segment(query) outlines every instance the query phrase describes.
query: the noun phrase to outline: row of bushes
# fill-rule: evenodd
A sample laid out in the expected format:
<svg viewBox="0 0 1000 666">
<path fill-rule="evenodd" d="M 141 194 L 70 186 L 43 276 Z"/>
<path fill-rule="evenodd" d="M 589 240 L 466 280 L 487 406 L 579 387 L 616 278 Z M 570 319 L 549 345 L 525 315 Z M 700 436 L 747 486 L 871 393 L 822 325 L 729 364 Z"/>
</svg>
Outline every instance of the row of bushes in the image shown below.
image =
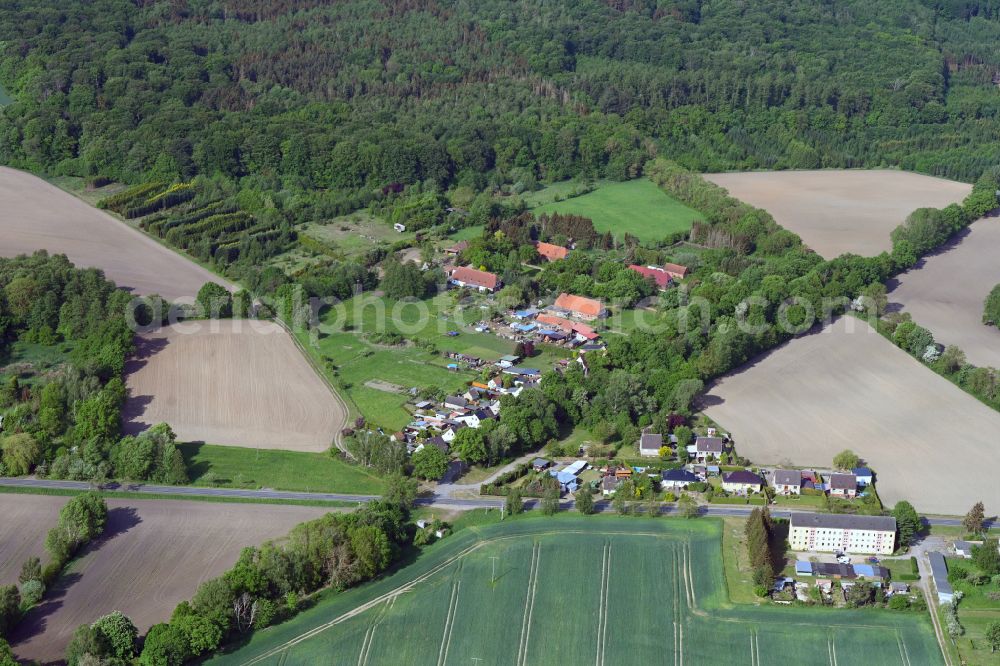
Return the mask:
<svg viewBox="0 0 1000 666">
<path fill-rule="evenodd" d="M 166 190 L 170 184 L 162 182 L 150 182 L 129 188 L 121 192 L 102 199 L 97 205 L 100 208 L 110 210 L 123 215 L 128 208 L 137 205 Z"/>
<path fill-rule="evenodd" d="M 71 498 L 60 510 L 57 525 L 48 532 L 44 542 L 51 561 L 43 568 L 38 557 L 31 557 L 23 563 L 18 580 L 20 587 L 13 585 L 0 586 L 0 638 L 7 637 L 26 612 L 42 600 L 45 591 L 55 581 L 72 558 L 86 545 L 103 533 L 107 522 L 108 509 L 103 499 L 95 493 L 88 493 Z"/>
</svg>

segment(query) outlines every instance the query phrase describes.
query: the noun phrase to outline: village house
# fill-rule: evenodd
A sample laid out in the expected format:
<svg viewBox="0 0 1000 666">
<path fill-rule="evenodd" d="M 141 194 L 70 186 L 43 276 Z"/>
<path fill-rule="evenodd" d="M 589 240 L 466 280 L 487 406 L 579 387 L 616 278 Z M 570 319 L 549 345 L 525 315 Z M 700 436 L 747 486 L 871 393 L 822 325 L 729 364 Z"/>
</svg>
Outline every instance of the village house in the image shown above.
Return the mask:
<svg viewBox="0 0 1000 666">
<path fill-rule="evenodd" d="M 614 494 L 619 486 L 624 480 L 612 475 L 608 476 L 604 476 L 601 481 L 601 490 L 602 496 L 610 496 Z"/>
<path fill-rule="evenodd" d="M 665 263 L 662 269 L 674 280 L 682 280 L 687 276 L 689 269 L 685 266 L 672 263 Z"/>
<path fill-rule="evenodd" d="M 444 406 L 449 409 L 456 410 L 465 409 L 468 407 L 469 401 L 465 398 L 461 396 L 447 396 L 443 402 Z"/>
<path fill-rule="evenodd" d="M 722 480 L 722 487 L 725 491 L 742 495 L 747 494 L 760 492 L 766 484 L 765 480 L 755 473 L 743 470 L 728 473 L 723 475 Z"/>
<path fill-rule="evenodd" d="M 896 522 L 894 517 L 853 515 L 848 514 L 791 513 L 788 541 L 793 550 L 800 550 L 830 552 L 892 554 L 895 547 Z"/>
<path fill-rule="evenodd" d="M 873 483 L 873 472 L 868 468 L 860 467 L 852 470 L 852 472 L 856 478 L 857 485 L 862 487 L 870 485 Z"/>
<path fill-rule="evenodd" d="M 662 434 L 643 433 L 639 439 L 638 448 L 640 456 L 645 457 L 654 457 L 659 456 L 659 449 L 664 446 Z"/>
<path fill-rule="evenodd" d="M 687 488 L 690 484 L 699 482 L 699 478 L 693 473 L 687 470 L 681 469 L 673 469 L 662 472 L 661 476 L 661 490 L 677 490 Z"/>
<path fill-rule="evenodd" d="M 568 248 L 562 246 L 539 241 L 535 243 L 535 248 L 539 255 L 550 262 L 565 259 L 569 251 Z"/>
<path fill-rule="evenodd" d="M 829 489 L 829 493 L 831 497 L 836 497 L 848 499 L 854 499 L 857 494 L 857 482 L 856 477 L 852 474 L 835 474 L 830 474 Z"/>
<path fill-rule="evenodd" d="M 459 267 L 452 269 L 449 278 L 449 282 L 456 286 L 476 289 L 481 292 L 487 292 L 491 293 L 497 290 L 502 284 L 498 276 L 492 273 L 475 269 L 471 267 Z"/>
<path fill-rule="evenodd" d="M 607 316 L 607 312 L 600 300 L 564 293 L 561 293 L 554 302 L 553 308 L 557 310 L 563 311 L 576 318 L 586 320 L 591 320 Z"/>
<path fill-rule="evenodd" d="M 802 473 L 798 470 L 789 470 L 775 469 L 772 475 L 772 484 L 777 495 L 801 495 Z"/>
<path fill-rule="evenodd" d="M 648 279 L 653 281 L 659 291 L 666 291 L 670 287 L 671 281 L 671 277 L 666 271 L 661 268 L 650 266 L 642 266 L 632 264 L 628 268 Z"/>
<path fill-rule="evenodd" d="M 444 251 L 445 254 L 453 256 L 457 255 L 469 248 L 469 242 L 466 240 L 462 240 L 449 247 L 445 248 Z"/>
<path fill-rule="evenodd" d="M 688 446 L 688 453 L 694 456 L 697 462 L 704 464 L 707 460 L 720 460 L 725 449 L 725 444 L 723 439 L 715 437 L 703 437 L 699 436 L 693 445 Z"/>
</svg>

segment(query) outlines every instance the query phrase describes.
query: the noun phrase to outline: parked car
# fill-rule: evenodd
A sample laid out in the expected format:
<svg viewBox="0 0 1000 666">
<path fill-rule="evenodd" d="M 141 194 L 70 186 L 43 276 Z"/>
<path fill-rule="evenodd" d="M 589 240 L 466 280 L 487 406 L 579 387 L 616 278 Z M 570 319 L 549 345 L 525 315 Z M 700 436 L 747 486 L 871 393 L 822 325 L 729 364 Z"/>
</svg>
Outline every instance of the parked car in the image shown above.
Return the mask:
<svg viewBox="0 0 1000 666">
<path fill-rule="evenodd" d="M 867 557 L 867 562 L 871 564 L 878 564 L 880 560 L 876 557 L 869 557 L 868 559 Z"/>
<path fill-rule="evenodd" d="M 447 334 L 450 337 L 455 337 L 459 336 L 459 332 L 457 331 L 448 331 Z"/>
</svg>

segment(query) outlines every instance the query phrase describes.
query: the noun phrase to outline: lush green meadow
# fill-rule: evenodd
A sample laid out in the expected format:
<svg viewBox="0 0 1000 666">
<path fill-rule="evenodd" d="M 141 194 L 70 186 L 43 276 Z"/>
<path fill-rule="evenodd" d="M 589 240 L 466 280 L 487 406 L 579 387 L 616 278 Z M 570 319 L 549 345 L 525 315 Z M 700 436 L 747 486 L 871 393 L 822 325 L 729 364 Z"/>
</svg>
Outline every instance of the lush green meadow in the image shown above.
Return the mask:
<svg viewBox="0 0 1000 666">
<path fill-rule="evenodd" d="M 264 449 L 250 450 L 246 448 L 195 443 L 177 444 L 185 458 L 193 486 L 236 488 L 269 488 L 293 491 L 316 492 L 335 492 L 357 494 L 379 494 L 386 488 L 383 481 L 362 467 L 345 462 L 329 453 L 310 453 Z"/>
<path fill-rule="evenodd" d="M 591 218 L 597 231 L 610 231 L 616 235 L 628 233 L 644 241 L 659 241 L 675 232 L 689 230 L 693 222 L 704 219 L 701 214 L 669 196 L 648 179 L 642 178 L 623 182 L 606 181 L 599 183 L 593 192 L 561 201 L 541 204 L 533 209 L 534 214 L 551 213 L 576 214 Z"/>
<path fill-rule="evenodd" d="M 747 663 L 761 665 L 793 660 L 799 664 L 925 665 L 943 663 L 928 617 L 882 611 L 853 611 L 732 605 L 724 589 L 720 547 L 721 521 L 562 516 L 552 519 L 529 517 L 465 529 L 425 551 L 414 563 L 375 583 L 341 594 L 331 594 L 289 622 L 257 634 L 249 643 L 209 664 L 468 664 L 499 665 L 531 663 L 664 664 Z"/>
</svg>

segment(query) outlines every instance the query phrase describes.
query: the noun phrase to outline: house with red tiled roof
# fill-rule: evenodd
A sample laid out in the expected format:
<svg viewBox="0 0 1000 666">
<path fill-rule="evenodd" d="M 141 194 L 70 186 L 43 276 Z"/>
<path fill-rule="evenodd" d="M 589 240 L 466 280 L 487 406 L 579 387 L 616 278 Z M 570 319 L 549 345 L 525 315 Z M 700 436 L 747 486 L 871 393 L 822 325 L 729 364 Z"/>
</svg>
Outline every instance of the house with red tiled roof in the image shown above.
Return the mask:
<svg viewBox="0 0 1000 666">
<path fill-rule="evenodd" d="M 455 286 L 473 288 L 483 292 L 494 292 L 501 284 L 499 277 L 493 273 L 478 270 L 471 267 L 457 267 L 452 270 L 449 277 L 449 282 Z"/>
<path fill-rule="evenodd" d="M 535 243 L 535 247 L 538 254 L 550 262 L 565 259 L 569 251 L 566 247 L 539 241 Z"/>
<path fill-rule="evenodd" d="M 671 276 L 664 269 L 652 266 L 629 265 L 629 269 L 633 270 L 648 279 L 652 279 L 660 291 L 666 291 L 670 285 L 671 281 Z"/>
<path fill-rule="evenodd" d="M 673 280 L 681 280 L 685 278 L 689 271 L 688 267 L 672 263 L 665 263 L 663 269 Z"/>
<path fill-rule="evenodd" d="M 606 316 L 607 312 L 600 300 L 565 293 L 561 293 L 555 301 L 554 307 L 567 312 L 572 316 L 579 318 L 588 320 Z"/>
</svg>

